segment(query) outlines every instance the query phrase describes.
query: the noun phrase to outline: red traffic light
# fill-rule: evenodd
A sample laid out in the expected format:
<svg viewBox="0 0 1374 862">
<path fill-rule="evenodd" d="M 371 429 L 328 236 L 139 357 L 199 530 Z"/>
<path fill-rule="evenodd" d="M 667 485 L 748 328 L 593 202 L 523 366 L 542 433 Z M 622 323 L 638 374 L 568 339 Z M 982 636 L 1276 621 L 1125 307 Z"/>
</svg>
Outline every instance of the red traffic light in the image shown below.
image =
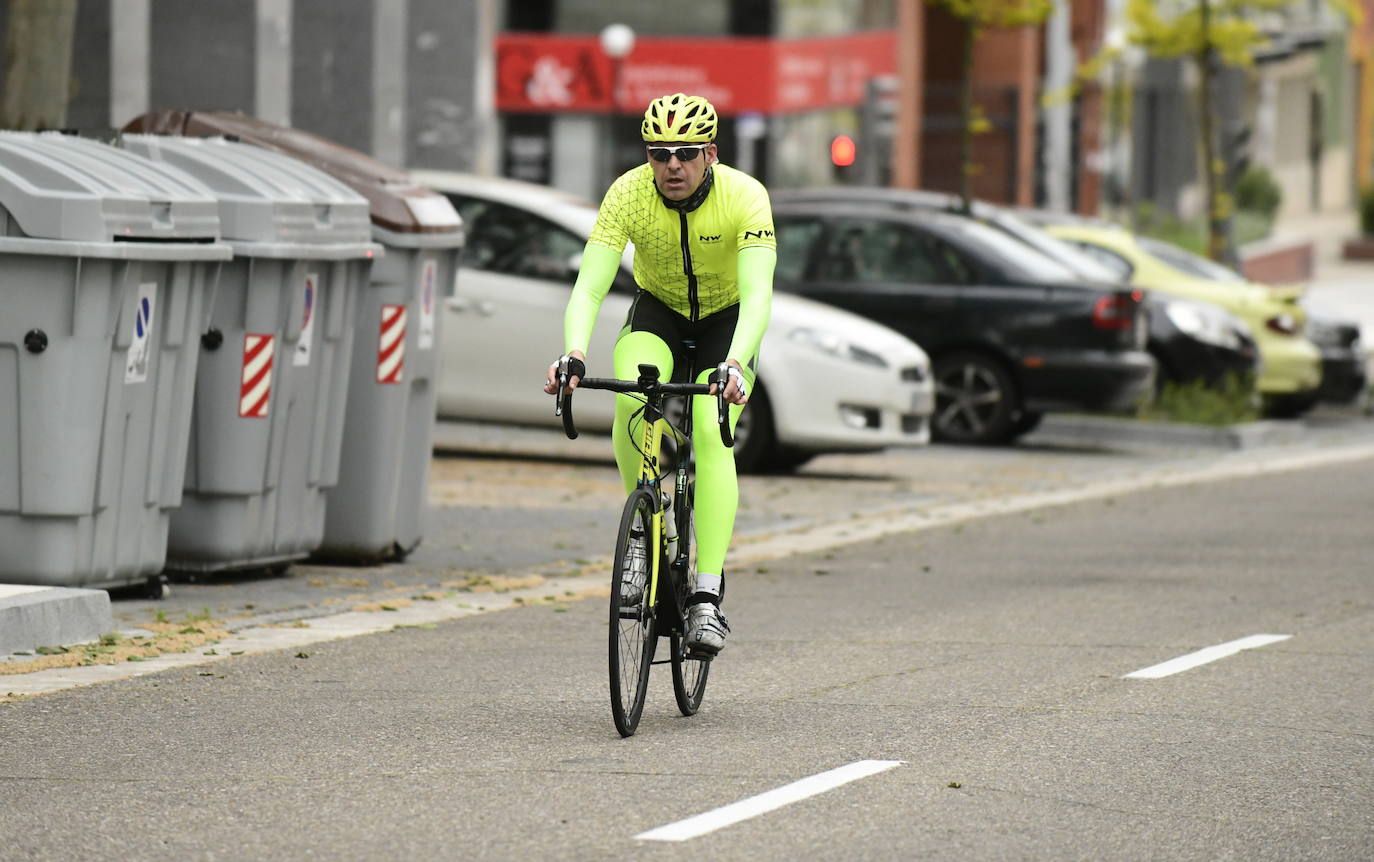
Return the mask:
<svg viewBox="0 0 1374 862">
<path fill-rule="evenodd" d="M 856 146 L 854 141 L 849 135 L 840 134 L 833 139 L 830 147 L 832 162 L 836 167 L 848 167 L 854 163 L 856 154 Z"/>
</svg>

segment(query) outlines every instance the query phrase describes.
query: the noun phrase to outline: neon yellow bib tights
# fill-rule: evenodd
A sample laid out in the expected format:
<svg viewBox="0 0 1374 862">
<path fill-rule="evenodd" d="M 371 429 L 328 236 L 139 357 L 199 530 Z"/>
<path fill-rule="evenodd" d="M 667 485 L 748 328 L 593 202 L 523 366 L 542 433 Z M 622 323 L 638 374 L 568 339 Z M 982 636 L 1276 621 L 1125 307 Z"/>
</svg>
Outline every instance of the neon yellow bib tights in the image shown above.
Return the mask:
<svg viewBox="0 0 1374 862">
<path fill-rule="evenodd" d="M 770 205 L 765 187 L 750 176 L 721 164 L 712 165 L 713 183 L 703 204 L 686 214 L 666 207 L 656 188 L 651 167 L 647 163 L 625 173 L 613 183 L 602 202 L 565 315 L 565 350 L 586 352 L 600 304 L 608 292 L 627 241 L 635 243 L 634 274 L 638 286 L 691 323 L 739 304 L 739 313 L 727 356 L 740 362 L 752 394 L 759 347 L 769 319 L 776 251 Z M 719 440 L 713 399 L 693 398 L 694 447 L 696 455 L 696 531 L 699 573 L 721 574 L 738 506 L 738 488 L 733 455 Z M 629 331 L 628 325 L 616 342 L 613 359 L 614 374 L 621 379 L 636 379 L 638 364 L 655 364 L 666 381 L 673 376 L 673 352 L 664 340 L 651 332 Z M 614 454 L 627 492 L 636 484 L 641 457 L 635 445 L 643 430 L 631 427 L 631 418 L 640 404 L 631 396 L 618 394 L 613 437 Z M 738 404 L 729 409 L 732 430 L 744 407 Z M 697 369 L 697 382 L 705 382 L 714 365 Z"/>
</svg>

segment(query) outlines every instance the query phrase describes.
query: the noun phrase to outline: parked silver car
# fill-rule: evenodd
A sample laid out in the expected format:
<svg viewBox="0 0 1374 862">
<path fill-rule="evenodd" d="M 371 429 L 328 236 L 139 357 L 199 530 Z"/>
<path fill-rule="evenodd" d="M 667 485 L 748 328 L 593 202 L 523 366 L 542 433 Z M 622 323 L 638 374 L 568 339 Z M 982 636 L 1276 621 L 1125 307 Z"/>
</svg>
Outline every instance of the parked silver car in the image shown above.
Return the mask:
<svg viewBox="0 0 1374 862">
<path fill-rule="evenodd" d="M 440 417 L 541 425 L 553 425 L 552 402 L 537 386 L 548 361 L 563 349 L 563 313 L 596 212 L 594 204 L 547 187 L 459 173 L 415 171 L 415 180 L 448 196 L 463 216 L 468 234 L 454 297 L 447 301 L 438 410 Z M 784 294 L 775 294 L 770 326 L 763 340 L 758 383 L 737 430 L 736 461 L 743 471 L 789 470 L 820 453 L 868 450 L 928 443 L 933 394 L 928 356 L 917 345 L 899 333 L 836 308 Z M 629 247 L 612 290 L 603 303 L 588 354 L 590 374 L 609 377 L 613 343 L 627 315 L 634 289 Z M 608 432 L 613 419 L 613 399 L 590 397 L 579 401 L 578 426 Z"/>
</svg>

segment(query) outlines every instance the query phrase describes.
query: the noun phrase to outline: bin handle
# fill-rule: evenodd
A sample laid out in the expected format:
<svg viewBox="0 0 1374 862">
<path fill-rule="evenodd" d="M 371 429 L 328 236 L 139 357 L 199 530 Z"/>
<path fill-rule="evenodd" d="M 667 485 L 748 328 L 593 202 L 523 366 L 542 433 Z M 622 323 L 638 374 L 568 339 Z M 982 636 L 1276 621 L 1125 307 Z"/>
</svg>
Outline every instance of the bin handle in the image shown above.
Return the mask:
<svg viewBox="0 0 1374 862">
<path fill-rule="evenodd" d="M 215 262 L 213 279 L 204 306 L 204 320 L 200 329 L 204 334 L 214 330 L 213 323 L 215 304 L 224 262 Z"/>
</svg>

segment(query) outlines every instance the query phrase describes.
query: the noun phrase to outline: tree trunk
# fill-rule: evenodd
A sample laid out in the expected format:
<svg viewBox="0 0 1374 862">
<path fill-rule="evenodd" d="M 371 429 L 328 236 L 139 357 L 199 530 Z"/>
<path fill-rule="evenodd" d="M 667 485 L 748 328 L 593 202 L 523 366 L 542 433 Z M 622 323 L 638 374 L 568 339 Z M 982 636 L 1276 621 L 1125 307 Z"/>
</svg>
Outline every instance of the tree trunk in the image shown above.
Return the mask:
<svg viewBox="0 0 1374 862">
<path fill-rule="evenodd" d="M 974 169 L 972 162 L 973 83 L 972 69 L 974 45 L 978 29 L 973 18 L 964 19 L 965 27 L 963 38 L 963 55 L 961 61 L 961 91 L 959 155 L 960 174 L 959 179 L 959 190 L 962 206 L 965 212 L 971 211 L 971 176 Z"/>
<path fill-rule="evenodd" d="M 1207 254 L 1213 260 L 1221 261 L 1225 254 L 1225 214 L 1222 202 L 1222 177 L 1218 169 L 1212 96 L 1213 76 L 1210 4 L 1209 0 L 1200 0 L 1200 15 L 1201 45 L 1196 60 L 1199 72 L 1199 88 L 1198 95 L 1202 169 L 1204 182 L 1206 210 Z"/>
<path fill-rule="evenodd" d="M 29 130 L 62 128 L 66 122 L 66 112 L 70 94 L 70 69 L 77 0 L 9 0 L 5 50 L 3 103 L 0 107 L 0 128 Z"/>
</svg>

